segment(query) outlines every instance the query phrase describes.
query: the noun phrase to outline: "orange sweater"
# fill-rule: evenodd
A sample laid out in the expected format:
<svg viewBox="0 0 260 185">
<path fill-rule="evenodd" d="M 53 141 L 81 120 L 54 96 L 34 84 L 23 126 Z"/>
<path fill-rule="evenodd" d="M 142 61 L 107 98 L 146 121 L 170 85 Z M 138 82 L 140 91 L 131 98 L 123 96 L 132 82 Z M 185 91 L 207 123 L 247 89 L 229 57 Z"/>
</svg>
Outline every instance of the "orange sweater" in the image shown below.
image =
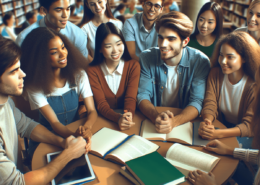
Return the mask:
<svg viewBox="0 0 260 185">
<path fill-rule="evenodd" d="M 203 107 L 201 115 L 208 114 L 212 115 L 214 118 L 214 120 L 217 119 L 220 121 L 223 121 L 222 114 L 219 109 L 220 105 L 220 95 L 224 77 L 224 75 L 219 67 L 215 67 L 217 68 L 212 68 L 208 76 L 206 94 L 205 93 L 205 98 L 203 103 Z M 255 93 L 255 87 L 256 85 L 253 80 L 249 77 L 248 78 L 244 88 L 240 102 L 239 109 L 238 113 L 239 121 L 236 126 L 241 130 L 241 137 L 252 137 L 252 133 L 250 125 L 254 114 L 254 109 Z"/>
<path fill-rule="evenodd" d="M 118 91 L 116 95 L 111 91 L 107 83 L 100 65 L 88 67 L 87 72 L 94 97 L 97 109 L 101 115 L 110 120 L 114 122 L 118 123 L 119 119 L 120 119 L 121 115 L 120 113 L 116 113 L 113 109 L 123 109 L 133 113 L 133 117 L 136 107 L 136 98 L 137 94 L 140 75 L 140 64 L 134 60 L 129 61 L 125 62 L 122 76 Z"/>
</svg>

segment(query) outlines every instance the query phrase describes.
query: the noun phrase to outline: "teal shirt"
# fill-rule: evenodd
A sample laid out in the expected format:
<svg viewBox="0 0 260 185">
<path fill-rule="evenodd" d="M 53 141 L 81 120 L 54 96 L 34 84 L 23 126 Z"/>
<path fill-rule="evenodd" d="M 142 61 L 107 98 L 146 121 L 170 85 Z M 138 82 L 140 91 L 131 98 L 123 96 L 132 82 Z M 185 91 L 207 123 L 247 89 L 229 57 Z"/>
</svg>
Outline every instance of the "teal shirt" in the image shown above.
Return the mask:
<svg viewBox="0 0 260 185">
<path fill-rule="evenodd" d="M 217 40 L 216 38 L 212 45 L 208 46 L 203 46 L 199 44 L 195 36 L 191 36 L 190 38 L 190 42 L 188 44 L 189 47 L 192 47 L 201 51 L 205 54 L 210 58 L 212 56 L 215 46 L 215 45 L 217 41 Z"/>
<path fill-rule="evenodd" d="M 137 13 L 137 9 L 135 7 L 133 11 L 134 12 L 130 12 L 130 8 L 128 8 L 126 9 L 124 14 L 128 14 L 128 13 L 132 14 L 136 14 Z"/>
</svg>

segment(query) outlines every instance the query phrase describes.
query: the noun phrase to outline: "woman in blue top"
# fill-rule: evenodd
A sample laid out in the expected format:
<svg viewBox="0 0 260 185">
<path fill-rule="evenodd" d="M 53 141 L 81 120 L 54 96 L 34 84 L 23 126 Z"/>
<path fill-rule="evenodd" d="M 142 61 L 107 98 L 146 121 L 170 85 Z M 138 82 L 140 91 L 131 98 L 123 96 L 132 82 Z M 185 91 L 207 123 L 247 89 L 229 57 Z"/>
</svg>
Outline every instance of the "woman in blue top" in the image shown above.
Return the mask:
<svg viewBox="0 0 260 185">
<path fill-rule="evenodd" d="M 96 121 L 97 115 L 94 104 L 93 97 L 88 78 L 86 73 L 84 70 L 86 66 L 84 60 L 86 60 L 84 57 L 67 38 L 59 33 L 45 27 L 41 27 L 34 30 L 28 34 L 21 46 L 22 51 L 21 64 L 21 68 L 27 73 L 27 77 L 25 80 L 25 89 L 28 94 L 29 101 L 32 109 L 39 109 L 40 113 L 39 122 L 47 128 L 54 131 L 62 137 L 67 137 L 71 135 L 81 135 L 90 141 L 92 124 Z M 70 130 L 65 126 L 79 119 L 78 110 L 78 105 L 79 95 L 83 98 L 84 103 L 87 110 L 87 119 L 84 125 L 79 127 L 75 133 Z M 32 155 L 37 146 L 37 143 L 31 140 L 29 144 L 29 154 Z"/>
<path fill-rule="evenodd" d="M 210 58 L 213 52 L 216 43 L 218 39 L 222 34 L 223 30 L 223 14 L 221 8 L 221 7 L 218 3 L 212 2 L 208 2 L 203 5 L 198 14 L 194 33 L 190 36 L 190 41 L 188 44 L 188 46 L 195 48 L 201 51 L 207 55 Z"/>
</svg>

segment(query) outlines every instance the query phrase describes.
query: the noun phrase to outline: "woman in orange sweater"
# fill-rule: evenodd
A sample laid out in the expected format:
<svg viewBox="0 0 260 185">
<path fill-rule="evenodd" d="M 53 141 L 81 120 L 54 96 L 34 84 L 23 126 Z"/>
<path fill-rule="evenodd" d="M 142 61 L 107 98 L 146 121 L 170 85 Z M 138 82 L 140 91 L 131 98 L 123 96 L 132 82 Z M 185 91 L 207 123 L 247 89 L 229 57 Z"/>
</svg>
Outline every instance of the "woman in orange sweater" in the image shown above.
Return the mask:
<svg viewBox="0 0 260 185">
<path fill-rule="evenodd" d="M 203 109 L 201 114 L 204 121 L 200 123 L 199 134 L 205 139 L 212 140 L 212 139 L 228 137 L 237 137 L 238 141 L 243 144 L 243 148 L 251 148 L 252 134 L 250 124 L 254 113 L 253 108 L 253 104 L 255 97 L 254 93 L 255 85 L 255 80 L 254 76 L 259 65 L 260 49 L 257 42 L 247 33 L 238 31 L 229 34 L 222 37 L 217 44 L 213 55 L 212 62 L 213 68 L 212 68 L 208 77 L 206 94 L 203 105 Z M 223 123 L 228 129 L 215 129 L 212 123 L 216 118 Z"/>
<path fill-rule="evenodd" d="M 132 60 L 127 49 L 122 33 L 113 23 L 102 23 L 98 28 L 96 34 L 95 47 L 96 45 L 94 58 L 87 71 L 97 109 L 102 116 L 116 123 L 118 123 L 120 130 L 125 130 L 134 125 L 133 118 L 136 107 L 136 99 L 140 75 L 140 65 L 136 60 Z"/>
</svg>

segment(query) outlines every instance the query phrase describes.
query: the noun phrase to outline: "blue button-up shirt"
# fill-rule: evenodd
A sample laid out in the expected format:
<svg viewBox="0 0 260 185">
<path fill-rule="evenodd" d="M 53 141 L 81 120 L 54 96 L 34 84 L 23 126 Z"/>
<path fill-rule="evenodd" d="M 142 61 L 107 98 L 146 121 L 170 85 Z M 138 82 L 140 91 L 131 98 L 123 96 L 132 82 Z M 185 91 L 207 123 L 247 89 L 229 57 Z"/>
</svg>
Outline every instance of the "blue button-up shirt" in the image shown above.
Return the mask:
<svg viewBox="0 0 260 185">
<path fill-rule="evenodd" d="M 82 30 L 71 22 L 67 21 L 66 27 L 65 28 L 60 30 L 60 33 L 66 36 L 80 51 L 85 57 L 88 57 L 87 42 L 87 40 Z M 44 17 L 43 19 L 39 20 L 21 32 L 16 39 L 16 43 L 20 46 L 21 46 L 23 41 L 28 34 L 34 29 L 38 28 L 39 27 L 46 27 L 46 23 L 45 25 Z"/>
<path fill-rule="evenodd" d="M 204 99 L 206 87 L 206 82 L 207 78 L 210 68 L 210 62 L 208 57 L 203 53 L 198 50 L 189 47 L 185 47 L 183 50 L 182 57 L 177 67 L 179 83 L 179 93 L 178 91 L 179 108 L 183 109 L 188 106 L 194 106 L 198 111 L 200 113 L 202 109 L 202 104 Z M 137 98 L 138 104 L 145 99 L 149 100 L 154 106 L 161 106 L 161 102 L 162 94 L 164 90 L 166 84 L 168 69 L 164 64 L 164 62 L 161 58 L 160 49 L 157 47 L 143 51 L 140 55 L 141 74 L 140 78 Z"/>
<path fill-rule="evenodd" d="M 122 32 L 124 37 L 125 41 L 135 41 L 136 49 L 136 56 L 140 57 L 139 56 L 141 52 L 152 47 L 157 47 L 158 43 L 158 37 L 157 33 L 155 29 L 155 24 L 154 24 L 152 29 L 150 32 L 150 34 L 145 28 L 143 22 L 143 13 L 137 13 L 131 18 L 126 20 L 124 24 Z"/>
</svg>

